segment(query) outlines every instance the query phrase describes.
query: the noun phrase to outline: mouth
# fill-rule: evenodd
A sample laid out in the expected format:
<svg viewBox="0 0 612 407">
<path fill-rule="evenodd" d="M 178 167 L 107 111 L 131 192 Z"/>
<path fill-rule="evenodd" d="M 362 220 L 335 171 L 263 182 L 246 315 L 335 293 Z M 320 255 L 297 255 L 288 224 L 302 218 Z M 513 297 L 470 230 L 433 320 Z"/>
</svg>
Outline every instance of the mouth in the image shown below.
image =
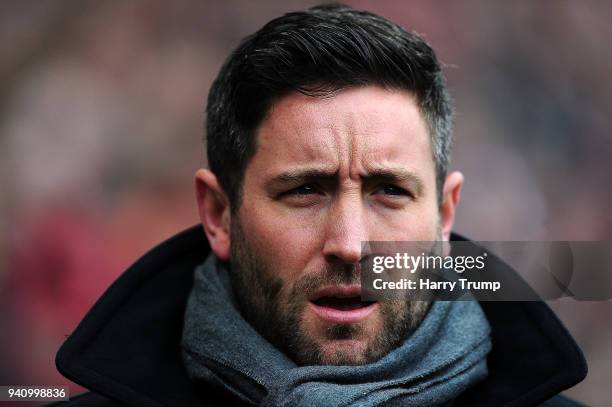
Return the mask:
<svg viewBox="0 0 612 407">
<path fill-rule="evenodd" d="M 326 322 L 335 323 L 354 323 L 362 321 L 374 311 L 378 306 L 377 302 L 361 300 L 361 288 L 357 285 L 349 286 L 329 286 L 317 291 L 312 297 L 309 302 L 310 307 L 317 316 Z"/>
</svg>

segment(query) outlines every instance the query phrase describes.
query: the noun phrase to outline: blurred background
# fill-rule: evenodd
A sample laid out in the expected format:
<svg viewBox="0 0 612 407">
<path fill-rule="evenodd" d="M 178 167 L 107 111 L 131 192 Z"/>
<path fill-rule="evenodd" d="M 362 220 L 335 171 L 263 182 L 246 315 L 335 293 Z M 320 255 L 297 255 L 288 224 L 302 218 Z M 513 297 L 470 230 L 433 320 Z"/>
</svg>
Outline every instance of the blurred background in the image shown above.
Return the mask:
<svg viewBox="0 0 612 407">
<path fill-rule="evenodd" d="M 110 282 L 151 246 L 198 221 L 193 190 L 193 174 L 206 163 L 201 140 L 207 91 L 224 59 L 238 41 L 281 13 L 317 4 L 311 1 L 103 1 L 19 1 L 0 2 L 0 384 L 69 384 L 54 369 L 54 353 Z M 612 102 L 612 52 L 612 1 L 531 1 L 500 2 L 470 1 L 346 1 L 349 5 L 379 13 L 426 37 L 444 63 L 457 110 L 453 166 L 467 176 L 455 230 L 477 240 L 612 240 Z M 609 405 L 609 381 L 612 376 L 612 302 L 583 302 L 560 300 L 550 302 L 582 347 L 591 366 L 588 378 L 567 394 L 592 406 Z M 81 389 L 70 383 L 73 395 Z"/>
</svg>

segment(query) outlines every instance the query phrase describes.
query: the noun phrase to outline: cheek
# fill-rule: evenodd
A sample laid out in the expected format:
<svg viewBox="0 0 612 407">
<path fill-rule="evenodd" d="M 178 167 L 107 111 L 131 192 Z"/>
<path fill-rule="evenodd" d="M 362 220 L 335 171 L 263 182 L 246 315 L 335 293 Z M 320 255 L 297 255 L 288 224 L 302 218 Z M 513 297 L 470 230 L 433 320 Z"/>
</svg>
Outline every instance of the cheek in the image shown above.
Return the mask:
<svg viewBox="0 0 612 407">
<path fill-rule="evenodd" d="M 401 211 L 381 211 L 376 213 L 373 218 L 371 240 L 390 241 L 429 241 L 436 240 L 439 218 L 437 206 L 434 202 L 422 202 L 411 207 Z"/>
<path fill-rule="evenodd" d="M 314 218 L 307 219 L 299 216 L 285 216 L 282 212 L 274 209 L 273 205 L 244 202 L 241 212 L 241 223 L 243 231 L 250 242 L 260 260 L 264 262 L 284 280 L 295 279 L 305 270 L 315 257 L 317 252 L 317 234 Z"/>
</svg>

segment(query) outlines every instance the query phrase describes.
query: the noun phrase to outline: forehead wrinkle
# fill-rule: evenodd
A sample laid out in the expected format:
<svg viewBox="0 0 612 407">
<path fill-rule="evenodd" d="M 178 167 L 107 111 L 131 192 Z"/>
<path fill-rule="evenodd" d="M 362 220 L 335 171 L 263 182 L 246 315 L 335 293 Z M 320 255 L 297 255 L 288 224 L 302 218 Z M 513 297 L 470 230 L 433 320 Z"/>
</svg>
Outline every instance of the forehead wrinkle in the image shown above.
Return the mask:
<svg viewBox="0 0 612 407">
<path fill-rule="evenodd" d="M 340 128 L 336 128 L 337 132 L 335 136 L 337 137 L 339 169 L 339 176 L 347 181 L 351 180 L 358 181 L 362 166 L 361 162 L 368 151 L 368 145 L 367 140 L 372 137 L 372 132 L 370 132 L 366 120 L 351 106 L 347 109 L 343 109 L 340 119 Z"/>
<path fill-rule="evenodd" d="M 301 145 L 295 147 L 299 154 L 304 154 L 305 161 L 314 163 L 318 163 L 336 172 L 340 165 L 342 152 L 341 148 L 339 131 L 333 123 L 320 124 L 315 128 L 307 130 L 307 134 L 301 140 L 308 140 Z"/>
<path fill-rule="evenodd" d="M 356 181 L 359 180 L 366 170 L 367 166 L 367 162 L 371 160 L 371 144 L 369 141 L 376 138 L 376 133 L 374 132 L 361 130 L 358 132 L 354 132 L 347 137 L 347 162 L 348 178 Z"/>
<path fill-rule="evenodd" d="M 418 132 L 421 118 L 418 111 L 416 119 L 406 123 L 404 109 L 400 109 L 402 117 L 393 114 L 387 105 L 387 101 L 381 104 L 373 103 L 371 96 L 361 91 L 355 93 L 350 90 L 327 99 L 319 99 L 298 95 L 294 95 L 274 104 L 267 119 L 275 118 L 268 121 L 268 142 L 275 144 L 283 144 L 280 150 L 269 145 L 272 156 L 267 157 L 265 165 L 278 168 L 290 165 L 323 165 L 351 184 L 367 172 L 367 167 L 390 166 L 397 167 L 399 163 L 405 168 L 413 167 L 421 161 L 422 150 L 429 152 L 429 139 L 423 140 L 414 139 L 410 136 Z M 384 91 L 387 97 L 397 98 L 397 92 Z M 411 94 L 400 94 L 402 100 L 412 100 Z M 403 134 L 405 139 L 398 143 L 397 134 Z M 404 105 L 394 101 L 393 106 Z M 410 119 L 414 112 L 408 112 Z"/>
<path fill-rule="evenodd" d="M 307 133 L 303 139 L 308 141 L 303 144 L 302 151 L 308 154 L 309 162 L 318 163 L 322 165 L 336 173 L 342 172 L 343 163 L 346 152 L 345 130 L 342 121 L 335 121 L 336 117 L 333 113 L 329 115 L 319 114 L 318 120 L 314 122 L 306 122 L 305 126 Z"/>
<path fill-rule="evenodd" d="M 266 140 L 266 144 L 271 151 L 280 146 L 287 155 L 283 158 L 295 163 L 310 163 L 314 162 L 325 163 L 327 167 L 331 161 L 337 163 L 339 154 L 335 135 L 337 131 L 332 123 L 318 123 L 307 120 L 303 120 L 301 115 L 285 114 L 280 108 L 275 120 L 267 123 L 266 131 L 261 132 Z M 276 158 L 282 159 L 284 155 L 276 153 Z"/>
</svg>

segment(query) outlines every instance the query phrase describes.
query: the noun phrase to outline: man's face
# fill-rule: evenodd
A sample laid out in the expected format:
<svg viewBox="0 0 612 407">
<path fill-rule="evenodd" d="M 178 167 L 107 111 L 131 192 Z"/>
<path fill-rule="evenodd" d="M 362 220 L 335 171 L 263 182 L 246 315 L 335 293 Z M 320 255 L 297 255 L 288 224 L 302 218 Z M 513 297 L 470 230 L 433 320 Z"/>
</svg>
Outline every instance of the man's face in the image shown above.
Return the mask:
<svg viewBox="0 0 612 407">
<path fill-rule="evenodd" d="M 364 303 L 360 302 L 361 241 L 424 241 L 440 239 L 439 215 L 436 197 L 435 170 L 428 130 L 414 98 L 411 93 L 372 86 L 345 89 L 328 98 L 315 98 L 292 92 L 275 103 L 257 131 L 257 148 L 244 174 L 242 203 L 231 219 L 231 249 L 230 264 L 233 284 L 244 315 L 264 336 L 300 364 L 355 364 L 368 363 L 378 359 L 400 344 L 421 320 L 428 306 L 422 302 L 386 302 Z"/>
</svg>

